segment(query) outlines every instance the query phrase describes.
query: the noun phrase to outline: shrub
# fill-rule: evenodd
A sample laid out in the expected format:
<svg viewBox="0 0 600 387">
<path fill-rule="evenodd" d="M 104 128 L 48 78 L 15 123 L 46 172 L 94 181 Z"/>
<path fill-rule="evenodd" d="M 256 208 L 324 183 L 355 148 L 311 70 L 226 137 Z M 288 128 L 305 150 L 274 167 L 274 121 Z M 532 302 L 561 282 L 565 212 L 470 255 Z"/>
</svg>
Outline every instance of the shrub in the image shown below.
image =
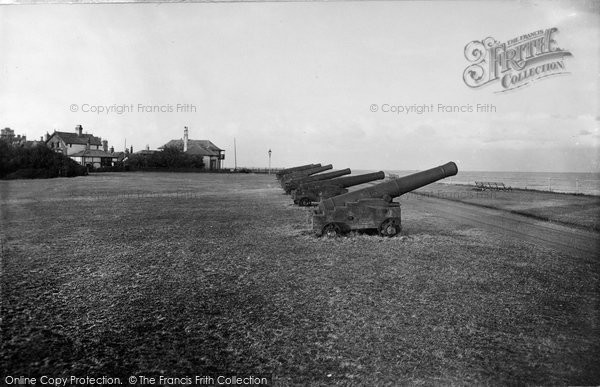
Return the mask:
<svg viewBox="0 0 600 387">
<path fill-rule="evenodd" d="M 148 155 L 138 154 L 134 154 L 129 156 L 127 163 L 133 170 L 144 170 L 148 169 L 152 170 L 161 169 L 173 170 L 182 169 L 200 169 L 204 168 L 204 163 L 201 156 L 195 155 L 191 155 L 184 153 L 182 149 L 178 147 L 165 147 L 163 151 L 153 153 Z"/>
<path fill-rule="evenodd" d="M 79 176 L 87 174 L 86 168 L 80 165 L 76 162 L 68 157 L 53 151 L 44 146 L 39 146 L 30 148 L 16 147 L 0 140 L 0 178 L 6 179 L 35 178 L 50 178 L 62 176 L 67 177 Z"/>
</svg>

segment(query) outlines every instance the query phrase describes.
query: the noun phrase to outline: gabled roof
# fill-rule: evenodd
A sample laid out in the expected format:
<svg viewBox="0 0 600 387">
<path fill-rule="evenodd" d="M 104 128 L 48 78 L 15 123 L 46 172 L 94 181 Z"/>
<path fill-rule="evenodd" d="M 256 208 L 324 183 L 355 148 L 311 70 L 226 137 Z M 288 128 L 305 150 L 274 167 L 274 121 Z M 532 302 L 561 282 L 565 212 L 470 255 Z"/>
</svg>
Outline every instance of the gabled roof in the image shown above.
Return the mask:
<svg viewBox="0 0 600 387">
<path fill-rule="evenodd" d="M 86 145 L 89 141 L 90 145 L 102 145 L 101 139 L 90 134 L 83 134 L 79 135 L 76 133 L 55 131 L 50 137 L 51 138 L 56 135 L 66 143 L 64 144 L 79 144 Z"/>
<path fill-rule="evenodd" d="M 220 152 L 224 150 L 219 148 L 209 140 L 188 140 L 188 148 L 186 153 L 194 155 L 209 156 L 219 156 Z M 177 140 L 172 140 L 158 149 L 163 149 L 167 147 L 178 147 L 179 149 L 183 149 L 183 142 L 182 138 Z"/>
<path fill-rule="evenodd" d="M 102 150 L 96 149 L 88 149 L 72 154 L 70 154 L 69 157 L 104 157 L 117 158 L 120 156 L 116 153 L 112 153 L 106 152 Z"/>
</svg>

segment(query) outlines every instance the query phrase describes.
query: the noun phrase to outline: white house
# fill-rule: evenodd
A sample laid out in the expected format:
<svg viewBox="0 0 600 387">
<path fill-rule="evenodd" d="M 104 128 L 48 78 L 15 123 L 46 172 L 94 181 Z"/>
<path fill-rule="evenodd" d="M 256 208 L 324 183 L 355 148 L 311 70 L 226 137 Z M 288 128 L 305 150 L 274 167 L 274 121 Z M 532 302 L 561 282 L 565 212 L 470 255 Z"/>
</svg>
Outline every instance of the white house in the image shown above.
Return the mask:
<svg viewBox="0 0 600 387">
<path fill-rule="evenodd" d="M 213 170 L 220 169 L 222 168 L 223 161 L 225 158 L 224 151 L 208 140 L 192 140 L 188 139 L 188 128 L 184 126 L 184 135 L 183 139 L 173 140 L 158 148 L 163 150 L 167 147 L 177 147 L 183 150 L 183 152 L 193 155 L 197 155 L 201 156 L 205 166 L 205 168 Z"/>
<path fill-rule="evenodd" d="M 68 156 L 80 164 L 85 166 L 89 165 L 95 168 L 106 166 L 112 166 L 119 158 L 120 154 L 113 151 L 115 150 L 111 148 L 112 153 L 108 151 L 108 142 L 92 135 L 92 134 L 82 134 L 83 129 L 81 125 L 77 125 L 74 132 L 65 132 L 55 131 L 52 135 L 46 134 L 46 139 L 45 143 L 48 148 Z"/>
</svg>

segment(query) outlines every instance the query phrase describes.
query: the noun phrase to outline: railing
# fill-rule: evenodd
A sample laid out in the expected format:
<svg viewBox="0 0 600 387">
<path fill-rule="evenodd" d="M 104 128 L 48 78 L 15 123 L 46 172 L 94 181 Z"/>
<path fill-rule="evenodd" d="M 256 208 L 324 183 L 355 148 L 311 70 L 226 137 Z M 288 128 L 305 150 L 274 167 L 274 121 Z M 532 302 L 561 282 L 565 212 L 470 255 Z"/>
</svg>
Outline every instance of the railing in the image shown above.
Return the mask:
<svg viewBox="0 0 600 387">
<path fill-rule="evenodd" d="M 599 180 L 576 177 L 571 178 L 567 177 L 520 177 L 504 177 L 502 180 L 506 186 L 512 186 L 512 189 L 542 191 L 564 193 L 572 193 L 592 195 L 600 196 L 600 184 Z M 447 184 L 472 185 L 473 181 L 466 181 L 464 177 L 459 177 L 446 180 L 440 183 Z"/>
</svg>

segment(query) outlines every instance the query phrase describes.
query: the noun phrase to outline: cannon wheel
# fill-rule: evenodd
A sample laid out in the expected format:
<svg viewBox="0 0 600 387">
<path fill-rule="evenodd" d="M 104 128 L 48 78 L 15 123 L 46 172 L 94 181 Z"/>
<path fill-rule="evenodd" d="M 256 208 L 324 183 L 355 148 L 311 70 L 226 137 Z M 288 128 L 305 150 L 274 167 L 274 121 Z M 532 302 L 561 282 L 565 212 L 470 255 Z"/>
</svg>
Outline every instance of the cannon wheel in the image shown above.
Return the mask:
<svg viewBox="0 0 600 387">
<path fill-rule="evenodd" d="M 401 230 L 401 224 L 399 218 L 387 218 L 379 225 L 378 229 L 380 236 L 392 237 L 398 234 Z"/>
<path fill-rule="evenodd" d="M 311 204 L 311 203 L 310 199 L 304 197 L 299 200 L 299 206 L 310 206 Z"/>
<path fill-rule="evenodd" d="M 323 227 L 322 234 L 323 235 L 329 238 L 333 238 L 341 235 L 341 229 L 339 225 L 335 223 L 329 223 Z"/>
</svg>

